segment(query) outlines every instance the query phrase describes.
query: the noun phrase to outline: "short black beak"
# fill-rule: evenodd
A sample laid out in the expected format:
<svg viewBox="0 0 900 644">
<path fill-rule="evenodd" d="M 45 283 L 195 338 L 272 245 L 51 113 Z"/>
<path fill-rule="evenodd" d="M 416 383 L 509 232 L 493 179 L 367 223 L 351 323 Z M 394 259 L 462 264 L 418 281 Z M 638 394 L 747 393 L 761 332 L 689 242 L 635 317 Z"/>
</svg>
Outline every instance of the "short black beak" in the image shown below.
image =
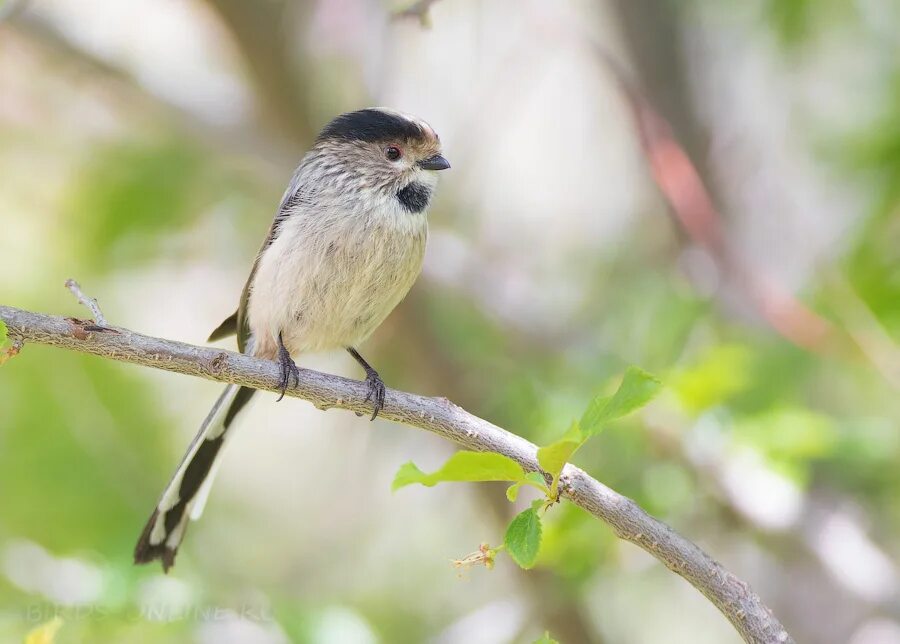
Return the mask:
<svg viewBox="0 0 900 644">
<path fill-rule="evenodd" d="M 441 155 L 439 154 L 426 159 L 419 161 L 417 165 L 421 168 L 427 170 L 432 170 L 437 171 L 451 168 L 449 161 Z"/>
</svg>

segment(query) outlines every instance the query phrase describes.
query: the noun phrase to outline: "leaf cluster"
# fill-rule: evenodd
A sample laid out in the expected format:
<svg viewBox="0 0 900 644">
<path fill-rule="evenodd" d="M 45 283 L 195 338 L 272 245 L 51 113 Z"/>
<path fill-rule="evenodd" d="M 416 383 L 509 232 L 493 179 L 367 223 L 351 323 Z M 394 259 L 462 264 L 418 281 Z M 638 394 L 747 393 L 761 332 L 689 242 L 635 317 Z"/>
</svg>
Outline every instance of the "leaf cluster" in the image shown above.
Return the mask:
<svg viewBox="0 0 900 644">
<path fill-rule="evenodd" d="M 516 502 L 522 486 L 529 486 L 541 491 L 541 497 L 532 502 L 529 508 L 516 515 L 508 525 L 502 546 L 492 549 L 488 548 L 484 560 L 493 562 L 493 555 L 500 550 L 505 550 L 520 567 L 528 569 L 534 566 L 539 556 L 543 529 L 541 514 L 558 502 L 560 497 L 560 480 L 564 468 L 578 449 L 593 437 L 599 434 L 608 423 L 623 417 L 647 404 L 658 393 L 661 383 L 655 377 L 636 367 L 629 367 L 614 394 L 594 397 L 579 420 L 573 421 L 569 428 L 559 439 L 538 449 L 537 459 L 542 471 L 526 472 L 522 465 L 506 455 L 489 452 L 459 451 L 449 458 L 441 468 L 431 473 L 425 473 L 412 462 L 407 462 L 399 468 L 392 485 L 393 491 L 412 484 L 419 484 L 430 487 L 443 482 L 472 482 L 505 481 L 511 483 L 506 493 L 509 502 Z"/>
</svg>

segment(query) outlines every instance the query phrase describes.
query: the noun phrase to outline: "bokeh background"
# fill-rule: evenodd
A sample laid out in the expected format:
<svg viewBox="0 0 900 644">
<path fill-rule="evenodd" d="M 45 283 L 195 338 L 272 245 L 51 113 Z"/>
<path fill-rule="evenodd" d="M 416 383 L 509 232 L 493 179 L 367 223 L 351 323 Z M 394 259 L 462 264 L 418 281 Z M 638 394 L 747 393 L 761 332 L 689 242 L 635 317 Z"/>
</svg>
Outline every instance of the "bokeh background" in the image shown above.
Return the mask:
<svg viewBox="0 0 900 644">
<path fill-rule="evenodd" d="M 198 344 L 233 308 L 292 168 L 323 123 L 342 111 L 383 104 L 422 116 L 439 132 L 454 169 L 441 176 L 424 274 L 410 295 L 363 349 L 391 386 L 451 400 L 534 441 L 550 441 L 629 363 L 662 377 L 666 393 L 642 413 L 610 428 L 577 456 L 577 463 L 695 541 L 755 588 L 799 642 L 900 643 L 900 216 L 900 4 L 892 0 L 439 0 L 421 21 L 398 0 L 7 0 L 0 10 L 0 302 L 22 308 L 85 317 L 62 283 L 75 276 L 115 325 Z M 134 539 L 220 385 L 30 345 L 0 371 L 0 640 L 13 643 L 57 614 L 64 620 L 56 642 L 340 643 L 427 642 L 436 644 L 530 642 L 546 629 L 563 643 L 738 642 L 728 622 L 692 587 L 580 510 L 565 503 L 548 514 L 545 546 L 537 569 L 526 573 L 502 557 L 495 569 L 455 570 L 449 561 L 500 539 L 513 512 L 500 486 L 460 484 L 389 492 L 393 472 L 407 459 L 433 470 L 454 448 L 419 430 L 260 395 L 229 448 L 204 518 L 192 526 L 173 573 L 130 565 Z M 349 355 L 302 356 L 300 365 L 361 378 Z"/>
</svg>

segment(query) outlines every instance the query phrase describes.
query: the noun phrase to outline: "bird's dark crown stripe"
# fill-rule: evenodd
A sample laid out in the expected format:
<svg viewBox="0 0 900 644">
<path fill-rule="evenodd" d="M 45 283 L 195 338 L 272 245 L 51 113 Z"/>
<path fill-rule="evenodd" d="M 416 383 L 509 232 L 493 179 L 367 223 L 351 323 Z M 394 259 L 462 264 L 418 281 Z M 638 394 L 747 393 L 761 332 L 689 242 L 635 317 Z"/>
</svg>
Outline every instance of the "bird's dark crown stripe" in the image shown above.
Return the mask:
<svg viewBox="0 0 900 644">
<path fill-rule="evenodd" d="M 424 211 L 428 206 L 431 196 L 431 189 L 422 183 L 412 182 L 397 192 L 397 197 L 402 206 L 408 211 L 412 213 L 418 213 Z"/>
<path fill-rule="evenodd" d="M 403 117 L 374 109 L 365 109 L 340 115 L 330 122 L 322 131 L 319 136 L 319 140 L 331 138 L 337 138 L 369 142 L 410 139 L 422 139 L 426 136 L 424 130 L 417 124 Z"/>
</svg>

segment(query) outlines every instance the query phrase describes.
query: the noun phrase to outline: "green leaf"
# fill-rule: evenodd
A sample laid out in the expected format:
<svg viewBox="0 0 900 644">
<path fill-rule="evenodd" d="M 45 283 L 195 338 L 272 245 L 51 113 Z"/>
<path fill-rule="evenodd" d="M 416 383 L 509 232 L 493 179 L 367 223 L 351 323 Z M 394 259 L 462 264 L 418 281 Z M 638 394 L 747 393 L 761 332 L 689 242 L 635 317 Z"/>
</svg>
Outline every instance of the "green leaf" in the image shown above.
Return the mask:
<svg viewBox="0 0 900 644">
<path fill-rule="evenodd" d="M 549 494 L 549 490 L 542 474 L 538 472 L 529 472 L 523 480 L 515 483 L 507 489 L 506 496 L 510 502 L 516 502 L 520 488 L 524 485 L 530 485 L 540 490 L 545 494 Z"/>
<path fill-rule="evenodd" d="M 526 478 L 524 471 L 520 465 L 508 457 L 499 454 L 484 452 L 460 451 L 451 456 L 440 469 L 430 474 L 423 473 L 414 463 L 409 462 L 401 466 L 396 475 L 391 488 L 395 490 L 416 483 L 431 487 L 441 482 L 456 481 L 521 481 Z"/>
<path fill-rule="evenodd" d="M 403 464 L 398 470 L 392 483 L 392 492 L 411 484 L 423 482 L 423 479 L 428 476 L 423 472 L 411 461 Z"/>
<path fill-rule="evenodd" d="M 535 487 L 539 489 L 546 489 L 547 485 L 543 475 L 539 472 L 529 472 L 525 477 L 523 483 L 527 484 L 531 483 Z"/>
<path fill-rule="evenodd" d="M 594 399 L 590 404 L 579 422 L 574 422 L 564 436 L 549 445 L 539 448 L 537 455 L 539 465 L 554 478 L 549 492 L 552 499 L 556 496 L 560 473 L 565 465 L 586 440 L 598 433 L 606 423 L 622 417 L 643 406 L 653 398 L 662 384 L 653 376 L 634 366 L 628 368 L 616 392 L 611 396 L 601 396 Z"/>
<path fill-rule="evenodd" d="M 564 466 L 586 438 L 583 434 L 578 422 L 574 422 L 563 437 L 547 446 L 539 448 L 537 455 L 538 461 L 542 469 L 556 478 Z"/>
<path fill-rule="evenodd" d="M 530 508 L 517 515 L 509 525 L 504 540 L 504 544 L 508 553 L 519 566 L 525 569 L 531 568 L 536 561 L 540 547 L 542 530 L 541 521 L 536 508 Z"/>
<path fill-rule="evenodd" d="M 537 639 L 531 644 L 559 644 L 559 642 L 550 636 L 549 631 L 545 631 L 544 635 Z"/>
<path fill-rule="evenodd" d="M 647 404 L 658 392 L 661 386 L 660 381 L 650 374 L 632 365 L 627 370 L 619 387 L 612 396 L 597 397 L 590 403 L 579 424 L 585 439 L 597 434 L 605 424 L 613 420 L 623 417 Z"/>
<path fill-rule="evenodd" d="M 6 324 L 0 319 L 0 349 L 4 346 L 7 341 L 8 337 L 8 332 Z"/>
</svg>

